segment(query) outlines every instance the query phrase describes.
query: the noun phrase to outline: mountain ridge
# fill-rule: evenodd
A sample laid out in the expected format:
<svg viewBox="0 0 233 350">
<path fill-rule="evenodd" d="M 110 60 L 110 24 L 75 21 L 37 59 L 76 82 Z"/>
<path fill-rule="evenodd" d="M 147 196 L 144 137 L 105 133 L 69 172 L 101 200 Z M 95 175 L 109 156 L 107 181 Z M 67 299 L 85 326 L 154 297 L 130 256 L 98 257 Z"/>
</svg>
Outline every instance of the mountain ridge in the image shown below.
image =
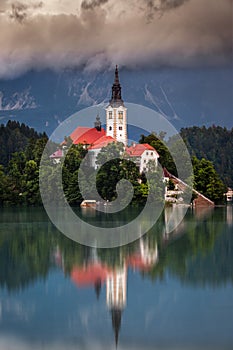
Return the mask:
<svg viewBox="0 0 233 350">
<path fill-rule="evenodd" d="M 233 95 L 232 66 L 223 68 L 218 68 L 175 69 L 163 68 L 156 70 L 131 71 L 124 69 L 120 69 L 120 79 L 124 101 L 143 105 L 157 111 L 165 117 L 178 129 L 194 125 L 204 125 L 209 126 L 214 124 L 228 127 L 232 127 Z M 88 73 L 84 71 L 70 70 L 59 72 L 46 70 L 42 71 L 32 71 L 14 80 L 0 80 L 0 118 L 2 123 L 6 123 L 10 119 L 18 120 L 40 131 L 45 131 L 49 134 L 64 120 L 72 114 L 84 108 L 101 103 L 107 103 L 111 95 L 111 88 L 113 81 L 113 71 L 108 71 Z"/>
</svg>

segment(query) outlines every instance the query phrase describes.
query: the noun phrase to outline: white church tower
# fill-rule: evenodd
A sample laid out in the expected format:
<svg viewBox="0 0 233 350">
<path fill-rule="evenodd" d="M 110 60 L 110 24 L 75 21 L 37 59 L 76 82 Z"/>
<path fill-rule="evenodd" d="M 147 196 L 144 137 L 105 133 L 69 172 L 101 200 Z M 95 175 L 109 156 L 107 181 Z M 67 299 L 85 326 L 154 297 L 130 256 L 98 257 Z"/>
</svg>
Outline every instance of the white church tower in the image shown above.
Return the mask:
<svg viewBox="0 0 233 350">
<path fill-rule="evenodd" d="M 115 79 L 112 88 L 112 97 L 106 109 L 106 135 L 113 137 L 116 141 L 124 143 L 125 146 L 127 146 L 128 139 L 127 138 L 127 108 L 125 108 L 124 103 L 121 97 L 121 86 L 119 80 L 118 72 L 118 68 L 116 65 L 115 74 Z"/>
</svg>

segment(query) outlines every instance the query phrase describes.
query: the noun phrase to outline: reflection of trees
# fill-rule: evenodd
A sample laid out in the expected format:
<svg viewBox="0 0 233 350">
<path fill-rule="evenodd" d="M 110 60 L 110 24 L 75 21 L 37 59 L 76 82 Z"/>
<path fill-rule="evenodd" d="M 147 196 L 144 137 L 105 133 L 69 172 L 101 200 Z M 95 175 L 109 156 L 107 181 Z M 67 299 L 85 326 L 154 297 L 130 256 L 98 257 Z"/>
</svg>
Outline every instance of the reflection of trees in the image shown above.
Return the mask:
<svg viewBox="0 0 233 350">
<path fill-rule="evenodd" d="M 224 231 L 225 224 L 224 213 L 222 210 L 215 210 L 206 218 L 202 218 L 202 221 L 198 224 L 195 218 L 189 213 L 186 217 L 181 229 L 176 229 L 165 242 L 161 235 L 159 245 L 159 262 L 152 270 L 148 272 L 148 276 L 154 280 L 164 277 L 167 271 L 180 278 L 183 282 L 195 284 L 206 284 L 217 285 L 233 279 L 233 274 L 229 266 L 232 266 L 233 258 L 233 245 L 231 235 Z M 179 235 L 183 232 L 183 235 Z"/>
<path fill-rule="evenodd" d="M 147 276 L 153 280 L 163 277 L 167 270 L 185 282 L 197 284 L 201 283 L 220 284 L 233 279 L 232 269 L 233 263 L 233 242 L 230 234 L 224 231 L 225 223 L 224 210 L 220 209 L 212 211 L 207 218 L 201 218 L 199 223 L 190 211 L 180 227 L 167 236 L 164 232 L 164 222 L 162 217 L 144 238 L 142 239 L 147 248 L 143 252 L 156 251 L 157 244 L 159 260 L 149 266 L 139 269 L 143 275 Z M 12 219 L 7 219 L 12 223 L 0 225 L 0 285 L 12 290 L 25 287 L 39 278 L 46 278 L 48 271 L 56 266 L 61 267 L 66 275 L 70 275 L 74 266 L 87 266 L 93 259 L 93 249 L 78 244 L 70 240 L 58 232 L 52 225 L 48 223 L 46 217 L 41 210 L 28 212 L 24 210 L 15 211 Z M 112 249 L 97 249 L 95 253 L 102 264 L 110 269 L 121 268 L 126 263 L 133 265 L 137 263 L 142 251 L 140 245 L 142 241 L 138 240 L 126 246 Z M 58 265 L 54 257 L 57 250 L 60 255 L 60 262 Z M 3 213 L 2 217 L 3 223 L 7 216 Z"/>
<path fill-rule="evenodd" d="M 34 233 L 31 225 L 31 227 L 23 225 L 22 227 L 19 226 L 15 227 L 15 232 L 10 232 L 6 231 L 0 234 L 0 285 L 10 290 L 27 287 L 27 285 L 38 278 L 46 278 L 50 267 L 50 247 L 51 237 L 48 236 L 47 232 L 39 231 Z"/>
<path fill-rule="evenodd" d="M 213 249 L 206 252 L 206 254 L 196 254 L 195 258 L 187 260 L 186 269 L 186 273 L 183 279 L 182 275 L 182 280 L 184 279 L 187 283 L 204 285 L 209 284 L 213 286 L 226 283 L 230 281 L 233 282 L 233 273 L 232 269 L 233 263 L 233 241 L 231 236 L 232 235 L 226 232 L 223 232 L 220 237 L 216 238 Z"/>
</svg>

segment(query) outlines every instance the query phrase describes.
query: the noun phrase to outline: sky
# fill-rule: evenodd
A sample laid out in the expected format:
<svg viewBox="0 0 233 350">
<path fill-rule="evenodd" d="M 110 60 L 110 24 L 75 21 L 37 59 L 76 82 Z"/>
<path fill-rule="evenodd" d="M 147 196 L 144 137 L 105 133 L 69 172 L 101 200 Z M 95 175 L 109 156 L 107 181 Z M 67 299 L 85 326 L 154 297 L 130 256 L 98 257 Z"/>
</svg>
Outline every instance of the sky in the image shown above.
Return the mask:
<svg viewBox="0 0 233 350">
<path fill-rule="evenodd" d="M 112 69 L 117 62 L 123 67 L 132 69 L 137 68 L 168 66 L 174 67 L 223 66 L 233 61 L 232 49 L 233 17 L 233 0 L 107 0 L 22 0 L 18 1 L 10 0 L 0 0 L 0 79 L 7 79 L 16 77 L 32 69 L 42 69 L 51 68 L 57 70 L 73 67 L 81 67 L 87 71 L 107 69 Z"/>
</svg>

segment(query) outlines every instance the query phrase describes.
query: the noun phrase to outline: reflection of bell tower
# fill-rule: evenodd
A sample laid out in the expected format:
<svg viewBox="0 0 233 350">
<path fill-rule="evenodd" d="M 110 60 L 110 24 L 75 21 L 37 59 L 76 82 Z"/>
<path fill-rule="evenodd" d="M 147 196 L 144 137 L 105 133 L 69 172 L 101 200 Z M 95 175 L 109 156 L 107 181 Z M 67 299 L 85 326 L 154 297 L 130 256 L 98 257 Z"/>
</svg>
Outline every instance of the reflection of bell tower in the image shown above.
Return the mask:
<svg viewBox="0 0 233 350">
<path fill-rule="evenodd" d="M 158 251 L 157 242 L 154 248 L 150 248 L 149 245 L 149 241 L 147 236 L 147 239 L 140 238 L 140 252 L 142 260 L 144 263 L 149 265 L 154 264 L 158 261 Z"/>
<path fill-rule="evenodd" d="M 125 147 L 127 144 L 127 110 L 124 105 L 124 103 L 121 97 L 121 86 L 119 81 L 118 68 L 116 65 L 115 74 L 115 79 L 112 88 L 112 97 L 106 110 L 106 135 L 112 137 L 118 141 L 124 143 Z"/>
<path fill-rule="evenodd" d="M 123 268 L 115 270 L 114 272 L 107 277 L 106 286 L 106 297 L 107 305 L 111 312 L 112 318 L 112 325 L 114 330 L 115 336 L 115 342 L 117 347 L 118 342 L 118 338 L 121 325 L 121 319 L 122 313 L 126 305 L 127 283 L 127 268 L 125 265 Z"/>
<path fill-rule="evenodd" d="M 99 299 L 101 290 L 102 284 L 101 278 L 97 278 L 94 285 L 96 296 L 99 301 Z"/>
<path fill-rule="evenodd" d="M 121 325 L 121 321 L 122 311 L 123 310 L 115 308 L 111 310 L 112 318 L 112 325 L 114 330 L 115 336 L 115 342 L 117 348 L 118 342 L 118 338 Z"/>
</svg>

